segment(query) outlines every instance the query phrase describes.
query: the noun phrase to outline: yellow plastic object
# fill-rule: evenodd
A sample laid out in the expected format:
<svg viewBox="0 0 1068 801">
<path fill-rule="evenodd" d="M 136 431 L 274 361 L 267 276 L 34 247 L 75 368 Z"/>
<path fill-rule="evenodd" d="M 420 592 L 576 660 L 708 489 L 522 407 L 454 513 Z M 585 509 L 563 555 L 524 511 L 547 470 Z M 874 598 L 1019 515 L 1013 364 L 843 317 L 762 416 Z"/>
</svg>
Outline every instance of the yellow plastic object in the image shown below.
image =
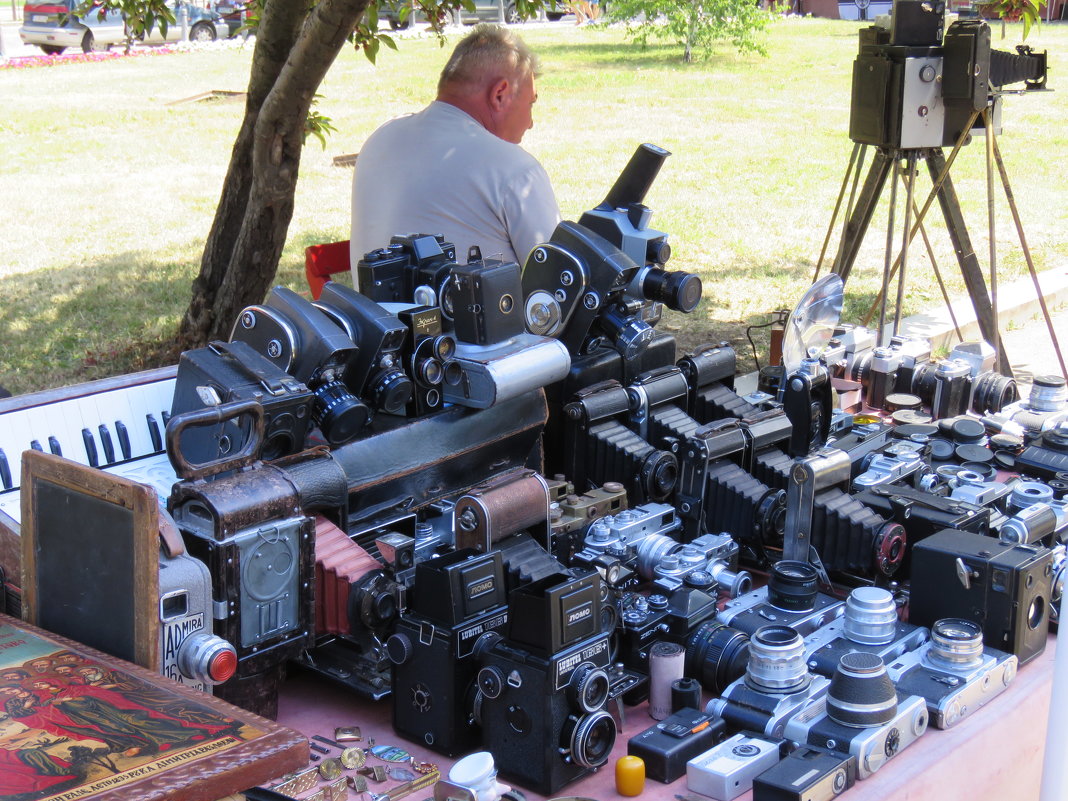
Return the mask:
<svg viewBox="0 0 1068 801">
<path fill-rule="evenodd" d="M 643 760 L 635 756 L 623 756 L 616 762 L 615 769 L 616 790 L 620 795 L 631 797 L 638 796 L 643 792 L 645 781 L 645 766 Z"/>
</svg>

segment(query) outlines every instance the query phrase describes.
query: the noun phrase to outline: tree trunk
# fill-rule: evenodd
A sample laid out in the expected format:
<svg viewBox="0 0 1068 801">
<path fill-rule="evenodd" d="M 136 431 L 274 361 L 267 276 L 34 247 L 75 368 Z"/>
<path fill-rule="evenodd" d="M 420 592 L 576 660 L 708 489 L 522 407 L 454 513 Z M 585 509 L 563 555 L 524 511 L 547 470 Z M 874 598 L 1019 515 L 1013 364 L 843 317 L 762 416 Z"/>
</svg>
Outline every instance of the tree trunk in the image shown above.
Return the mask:
<svg viewBox="0 0 1068 801">
<path fill-rule="evenodd" d="M 227 339 L 234 319 L 245 306 L 262 301 L 275 275 L 292 216 L 305 121 L 316 90 L 366 8 L 369 0 L 321 0 L 308 14 L 306 4 L 280 0 L 264 3 L 254 56 L 245 115 L 236 140 L 216 215 L 206 243 L 199 274 L 193 283 L 192 298 L 179 330 L 179 344 L 182 349 L 198 348 L 213 339 Z"/>
</svg>

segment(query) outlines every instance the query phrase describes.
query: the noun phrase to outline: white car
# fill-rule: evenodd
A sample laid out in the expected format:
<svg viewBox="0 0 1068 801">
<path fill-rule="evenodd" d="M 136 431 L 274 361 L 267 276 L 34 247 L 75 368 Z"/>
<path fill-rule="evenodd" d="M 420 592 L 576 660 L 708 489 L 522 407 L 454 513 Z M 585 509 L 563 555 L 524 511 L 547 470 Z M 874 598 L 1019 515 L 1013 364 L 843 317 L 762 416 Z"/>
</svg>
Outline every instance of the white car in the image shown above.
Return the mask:
<svg viewBox="0 0 1068 801">
<path fill-rule="evenodd" d="M 85 53 L 106 50 L 113 45 L 125 43 L 126 29 L 123 14 L 111 10 L 101 20 L 96 9 L 80 17 L 74 12 L 81 4 L 81 0 L 32 0 L 24 6 L 23 23 L 18 32 L 24 44 L 38 45 L 46 54 L 59 54 L 69 47 L 80 47 Z M 168 27 L 165 39 L 156 25 L 142 41 L 148 45 L 180 40 L 183 36 L 179 13 L 183 8 L 187 16 L 188 39 L 192 41 L 212 41 L 227 34 L 226 25 L 216 13 L 189 3 L 174 0 L 170 3 L 176 22 Z"/>
</svg>

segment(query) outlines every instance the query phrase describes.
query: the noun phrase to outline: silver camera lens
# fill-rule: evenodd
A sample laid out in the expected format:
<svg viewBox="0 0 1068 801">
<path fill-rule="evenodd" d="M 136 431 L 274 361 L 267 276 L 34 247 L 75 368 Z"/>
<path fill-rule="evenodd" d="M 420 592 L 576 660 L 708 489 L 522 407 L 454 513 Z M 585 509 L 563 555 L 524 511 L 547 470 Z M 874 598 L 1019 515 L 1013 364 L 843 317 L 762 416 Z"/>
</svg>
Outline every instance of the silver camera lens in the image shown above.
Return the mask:
<svg viewBox="0 0 1068 801">
<path fill-rule="evenodd" d="M 610 757 L 617 733 L 615 722 L 609 713 L 601 710 L 572 721 L 570 726 L 565 726 L 564 734 L 571 757 L 575 764 L 584 768 L 596 768 L 606 763 Z"/>
<path fill-rule="evenodd" d="M 844 616 L 844 635 L 851 641 L 867 645 L 882 645 L 892 642 L 896 634 L 898 619 L 896 606 L 891 592 L 883 588 L 873 587 L 858 587 L 851 592 L 846 601 Z"/>
<path fill-rule="evenodd" d="M 604 706 L 608 699 L 610 688 L 610 682 L 606 671 L 588 663 L 584 663 L 574 670 L 570 683 L 569 690 L 573 704 L 583 712 L 592 713 Z"/>
<path fill-rule="evenodd" d="M 983 656 L 983 631 L 977 624 L 968 620 L 952 618 L 944 618 L 933 623 L 930 645 L 926 658 L 933 666 L 957 672 L 968 669 L 980 663 Z"/>
<path fill-rule="evenodd" d="M 749 658 L 745 680 L 746 684 L 758 691 L 785 694 L 803 690 L 811 681 L 811 675 L 808 671 L 804 653 L 804 641 L 798 632 L 791 627 L 779 625 L 772 625 L 759 628 L 750 639 Z"/>
</svg>

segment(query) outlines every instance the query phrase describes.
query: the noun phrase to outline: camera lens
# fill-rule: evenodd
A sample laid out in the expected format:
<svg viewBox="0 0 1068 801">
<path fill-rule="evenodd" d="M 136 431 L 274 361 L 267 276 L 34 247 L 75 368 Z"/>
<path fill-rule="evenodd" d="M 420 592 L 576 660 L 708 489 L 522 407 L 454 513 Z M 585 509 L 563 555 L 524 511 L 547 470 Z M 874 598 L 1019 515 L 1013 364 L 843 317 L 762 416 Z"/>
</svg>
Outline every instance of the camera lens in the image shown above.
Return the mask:
<svg viewBox="0 0 1068 801">
<path fill-rule="evenodd" d="M 757 691 L 781 694 L 793 693 L 807 687 L 811 680 L 804 654 L 804 641 L 797 631 L 787 626 L 771 625 L 758 629 L 751 638 L 749 645 L 749 655 L 745 683 Z"/>
<path fill-rule="evenodd" d="M 313 402 L 312 419 L 331 445 L 339 445 L 349 441 L 365 427 L 370 418 L 370 411 L 367 406 L 354 396 L 341 381 L 333 381 L 322 385 L 314 390 L 315 404 Z"/>
<path fill-rule="evenodd" d="M 842 656 L 828 687 L 826 703 L 826 714 L 834 721 L 844 726 L 855 728 L 866 728 L 882 725 L 893 720 L 897 712 L 897 693 L 882 660 L 877 654 L 862 652 L 851 652 Z"/>
<path fill-rule="evenodd" d="M 375 407 L 390 414 L 400 414 L 412 396 L 413 388 L 411 381 L 402 371 L 391 369 L 382 372 L 372 380 L 369 391 L 370 399 Z"/>
<path fill-rule="evenodd" d="M 615 723 L 610 714 L 601 710 L 572 721 L 569 726 L 565 726 L 564 734 L 573 762 L 580 767 L 593 769 L 606 763 L 615 743 L 617 731 Z"/>
<path fill-rule="evenodd" d="M 854 642 L 866 645 L 884 645 L 893 641 L 897 630 L 898 616 L 892 593 L 888 590 L 876 587 L 858 587 L 851 592 L 846 600 L 843 626 L 845 637 Z"/>
<path fill-rule="evenodd" d="M 591 713 L 597 711 L 607 702 L 610 688 L 608 676 L 605 670 L 585 663 L 576 668 L 569 683 L 570 694 L 574 705 L 584 712 Z"/>
<path fill-rule="evenodd" d="M 979 625 L 969 620 L 953 618 L 946 618 L 937 621 L 932 625 L 930 646 L 925 659 L 942 670 L 958 671 L 978 665 L 983 658 L 983 632 Z"/>
<path fill-rule="evenodd" d="M 1004 376 L 992 371 L 988 371 L 977 376 L 974 388 L 972 409 L 978 414 L 995 413 L 999 412 L 1007 405 L 1014 402 L 1018 399 L 1018 387 L 1013 377 Z"/>
<path fill-rule="evenodd" d="M 678 475 L 678 463 L 676 457 L 668 451 L 655 451 L 644 462 L 641 469 L 641 479 L 642 487 L 650 500 L 658 502 L 667 498 L 675 488 Z"/>
<path fill-rule="evenodd" d="M 433 352 L 437 359 L 443 362 L 447 361 L 455 355 L 456 347 L 456 339 L 450 335 L 443 334 L 436 337 L 433 342 Z"/>
<path fill-rule="evenodd" d="M 921 398 L 924 406 L 930 406 L 933 400 L 937 383 L 935 376 L 937 371 L 934 363 L 925 363 L 916 366 L 912 379 L 911 393 Z"/>
<path fill-rule="evenodd" d="M 790 560 L 783 560 L 776 563 L 771 569 L 767 586 L 768 602 L 775 607 L 787 611 L 808 611 L 814 608 L 817 595 L 818 573 L 813 566 L 805 562 Z"/>
<path fill-rule="evenodd" d="M 749 637 L 745 633 L 714 621 L 705 621 L 688 638 L 686 649 L 685 674 L 697 678 L 704 688 L 717 695 L 721 694 L 728 685 L 745 674 L 749 656 Z"/>
<path fill-rule="evenodd" d="M 703 290 L 701 279 L 695 274 L 683 271 L 668 271 L 657 268 L 649 268 L 646 273 L 642 286 L 643 295 L 648 299 L 660 302 L 672 310 L 688 313 L 692 312 L 700 302 Z"/>
<path fill-rule="evenodd" d="M 1034 376 L 1028 403 L 1032 409 L 1042 412 L 1055 412 L 1063 410 L 1068 399 L 1068 391 L 1065 379 L 1056 375 Z"/>
<path fill-rule="evenodd" d="M 444 368 L 441 362 L 436 359 L 423 359 L 416 367 L 416 371 L 419 381 L 426 386 L 435 386 L 443 382 L 444 376 Z"/>
</svg>

